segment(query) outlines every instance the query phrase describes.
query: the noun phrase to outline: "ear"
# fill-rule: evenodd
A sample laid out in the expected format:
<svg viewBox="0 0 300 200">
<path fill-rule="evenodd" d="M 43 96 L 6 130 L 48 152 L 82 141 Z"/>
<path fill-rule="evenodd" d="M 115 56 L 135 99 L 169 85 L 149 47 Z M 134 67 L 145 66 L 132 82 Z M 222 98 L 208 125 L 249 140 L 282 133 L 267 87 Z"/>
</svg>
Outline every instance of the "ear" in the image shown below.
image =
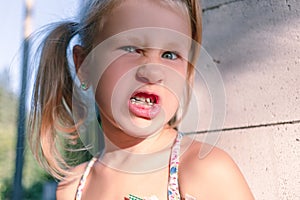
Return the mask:
<svg viewBox="0 0 300 200">
<path fill-rule="evenodd" d="M 84 50 L 82 46 L 76 45 L 73 48 L 73 60 L 75 65 L 76 71 L 77 72 L 78 72 L 80 67 L 84 60 L 86 56 L 84 52 Z"/>
<path fill-rule="evenodd" d="M 80 81 L 86 81 L 85 78 L 87 75 L 86 70 L 87 72 L 87 69 L 83 69 L 84 67 L 82 66 L 83 62 L 86 57 L 86 55 L 82 46 L 78 45 L 75 45 L 73 48 L 73 59 L 76 71 L 77 76 L 79 77 Z"/>
</svg>

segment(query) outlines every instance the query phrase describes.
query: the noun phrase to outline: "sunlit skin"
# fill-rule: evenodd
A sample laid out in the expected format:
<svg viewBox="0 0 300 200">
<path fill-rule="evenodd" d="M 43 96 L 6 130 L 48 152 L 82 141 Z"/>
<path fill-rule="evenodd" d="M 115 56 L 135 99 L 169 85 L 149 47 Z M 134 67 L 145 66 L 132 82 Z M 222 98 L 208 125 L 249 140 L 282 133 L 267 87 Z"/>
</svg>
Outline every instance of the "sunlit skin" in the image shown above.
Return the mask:
<svg viewBox="0 0 300 200">
<path fill-rule="evenodd" d="M 129 139 L 133 145 L 143 142 L 146 144 L 148 140 L 144 140 L 145 137 L 152 136 L 161 137 L 160 131 L 166 132 L 164 128 L 173 132 L 166 124 L 174 115 L 178 107 L 178 98 L 181 98 L 187 71 L 187 57 L 191 42 L 187 40 L 182 42 L 183 39 L 177 41 L 178 37 L 170 35 L 169 31 L 156 34 L 151 32 L 147 28 L 144 32 L 140 30 L 134 31 L 135 29 L 153 27 L 167 29 L 179 34 L 185 35 L 186 38 L 190 37 L 191 31 L 188 16 L 181 11 L 166 6 L 162 7 L 156 3 L 146 1 L 146 2 L 138 6 L 135 1 L 127 1 L 116 8 L 105 22 L 103 29 L 96 40 L 101 45 L 103 41 L 107 40 L 113 37 L 112 42 L 109 41 L 109 47 L 105 46 L 104 50 L 99 47 L 96 54 L 101 63 L 97 63 L 95 67 L 87 66 L 85 70 L 79 67 L 79 74 L 84 77 L 83 80 L 90 79 L 91 84 L 96 88 L 96 99 L 100 109 L 101 114 L 102 126 L 108 138 L 116 145 L 124 147 L 124 141 L 127 148 Z M 140 134 L 132 133 L 137 127 L 147 127 L 155 121 L 158 117 L 154 119 L 148 119 L 131 112 L 129 117 L 123 114 L 123 109 L 129 110 L 127 103 L 132 93 L 143 92 L 156 95 L 159 99 L 159 105 L 161 109 L 162 120 L 159 120 L 162 126 L 153 131 L 146 130 Z M 95 78 L 87 78 L 95 75 L 98 69 L 104 61 L 111 60 L 112 62 L 102 75 L 100 81 L 97 74 Z M 126 133 L 117 124 L 114 117 L 120 122 L 124 124 L 133 123 L 132 130 L 127 130 Z M 113 101 L 112 96 L 114 92 L 118 94 L 117 99 L 123 100 L 117 104 L 112 104 Z M 180 83 L 178 91 L 175 91 L 170 87 Z M 112 109 L 117 109 L 118 116 L 113 116 Z M 156 148 L 151 144 L 153 151 L 161 149 L 160 145 Z M 125 87 L 120 91 L 116 91 L 119 85 Z M 160 14 L 154 18 L 153 15 L 154 10 Z M 171 139 L 166 137 L 166 141 L 173 141 L 175 134 Z M 118 83 L 123 76 L 129 77 Z M 75 52 L 80 50 L 77 45 Z M 136 145 L 130 150 L 137 149 Z M 128 33 L 123 31 L 132 31 Z M 136 18 L 137 15 L 142 17 Z"/>
<path fill-rule="evenodd" d="M 99 80 L 91 79 L 89 84 L 94 85 L 96 101 L 100 108 L 102 125 L 106 138 L 106 151 L 102 160 L 95 164 L 87 180 L 82 199 L 94 200 L 105 199 L 123 199 L 130 194 L 134 194 L 141 197 L 156 195 L 160 200 L 166 200 L 169 169 L 167 164 L 170 151 L 170 145 L 174 142 L 177 132 L 167 124 L 177 111 L 179 104 L 179 97 L 184 87 L 187 74 L 187 60 L 183 57 L 187 57 L 190 41 L 186 41 L 181 49 L 172 43 L 172 37 L 161 39 L 157 35 L 146 32 L 138 35 L 138 40 L 111 47 L 106 55 L 119 55 L 108 67 Z M 180 158 L 179 171 L 179 180 L 180 192 L 183 197 L 187 194 L 191 195 L 197 199 L 221 200 L 250 200 L 254 199 L 241 173 L 231 158 L 224 152 L 216 147 L 204 158 L 199 158 L 199 152 L 201 148 L 210 147 L 199 142 L 194 142 L 188 138 L 184 138 L 181 146 L 185 150 Z M 150 0 L 135 0 L 125 0 L 111 12 L 99 34 L 96 40 L 96 45 L 122 32 L 138 28 L 149 27 L 164 28 L 186 36 L 191 36 L 191 27 L 189 23 L 189 16 L 183 13 L 181 9 L 174 7 L 163 6 L 156 1 Z M 159 100 L 160 112 L 152 115 L 144 115 L 129 106 L 131 97 L 139 93 L 154 94 Z M 60 183 L 57 192 L 57 200 L 73 199 L 82 173 L 86 166 L 86 162 L 74 168 L 75 174 Z M 145 154 L 145 160 L 139 162 L 157 162 L 157 157 L 151 155 L 158 151 L 163 167 L 140 174 L 122 171 L 122 166 L 133 164 L 137 161 L 133 155 L 138 154 Z M 74 46 L 74 62 L 80 79 L 85 80 L 90 74 L 95 72 L 88 68 L 84 69 L 80 67 L 85 57 L 81 46 Z M 151 131 L 143 133 L 134 131 L 140 127 L 147 127 L 159 117 L 163 119 L 161 126 Z M 114 93 L 119 87 L 125 92 L 118 93 L 121 104 L 114 104 Z M 168 80 L 177 77 L 178 85 L 170 90 Z M 116 106 L 120 110 L 120 114 L 116 120 L 113 110 Z M 132 123 L 137 127 L 121 127 L 127 123 Z M 124 114 L 128 112 L 130 117 Z"/>
</svg>

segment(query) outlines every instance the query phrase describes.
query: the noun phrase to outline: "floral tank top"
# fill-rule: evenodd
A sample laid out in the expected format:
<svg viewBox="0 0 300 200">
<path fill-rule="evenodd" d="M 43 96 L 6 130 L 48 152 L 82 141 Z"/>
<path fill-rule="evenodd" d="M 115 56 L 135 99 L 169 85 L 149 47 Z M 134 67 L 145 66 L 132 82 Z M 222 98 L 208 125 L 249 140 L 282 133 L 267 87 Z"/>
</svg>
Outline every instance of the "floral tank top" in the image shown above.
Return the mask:
<svg viewBox="0 0 300 200">
<path fill-rule="evenodd" d="M 178 181 L 178 169 L 180 153 L 180 145 L 183 135 L 182 133 L 178 133 L 174 144 L 171 151 L 170 161 L 169 168 L 169 178 L 167 191 L 168 193 L 168 200 L 180 200 L 181 198 L 179 190 Z M 91 169 L 96 161 L 97 161 L 98 157 L 93 157 L 89 162 L 83 175 L 82 176 L 77 189 L 76 193 L 75 200 L 81 200 L 82 196 L 82 194 L 86 181 Z M 124 198 L 124 200 L 158 200 L 157 196 L 153 196 L 146 198 L 141 198 L 130 194 L 129 196 Z M 186 195 L 185 198 L 187 200 L 195 200 L 197 199 L 189 195 Z"/>
</svg>

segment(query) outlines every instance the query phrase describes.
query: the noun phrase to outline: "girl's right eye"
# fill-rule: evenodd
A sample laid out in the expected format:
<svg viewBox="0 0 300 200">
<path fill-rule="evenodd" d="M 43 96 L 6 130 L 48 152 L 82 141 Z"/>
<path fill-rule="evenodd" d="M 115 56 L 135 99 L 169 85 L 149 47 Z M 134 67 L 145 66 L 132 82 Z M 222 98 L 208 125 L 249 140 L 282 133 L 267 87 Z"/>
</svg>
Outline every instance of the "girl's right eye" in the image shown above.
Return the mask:
<svg viewBox="0 0 300 200">
<path fill-rule="evenodd" d="M 119 48 L 129 53 L 140 53 L 141 49 L 136 48 L 138 47 L 132 46 L 126 46 Z"/>
</svg>

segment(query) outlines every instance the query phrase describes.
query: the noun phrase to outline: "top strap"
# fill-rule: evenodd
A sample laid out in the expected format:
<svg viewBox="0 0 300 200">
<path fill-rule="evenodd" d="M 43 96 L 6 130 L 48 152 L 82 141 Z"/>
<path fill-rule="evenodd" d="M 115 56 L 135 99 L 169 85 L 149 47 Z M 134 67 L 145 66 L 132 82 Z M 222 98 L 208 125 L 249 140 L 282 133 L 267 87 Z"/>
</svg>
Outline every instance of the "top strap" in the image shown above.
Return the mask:
<svg viewBox="0 0 300 200">
<path fill-rule="evenodd" d="M 182 133 L 178 133 L 176 140 L 173 146 L 171 151 L 170 164 L 169 174 L 168 193 L 168 200 L 180 200 L 180 196 L 178 180 L 178 171 L 180 152 L 180 146 L 183 135 Z"/>
<path fill-rule="evenodd" d="M 83 175 L 82 176 L 77 189 L 76 193 L 75 200 L 81 200 L 82 196 L 83 189 L 86 183 L 86 181 L 91 169 L 95 163 L 98 159 L 98 157 L 93 157 L 89 162 Z"/>
</svg>

